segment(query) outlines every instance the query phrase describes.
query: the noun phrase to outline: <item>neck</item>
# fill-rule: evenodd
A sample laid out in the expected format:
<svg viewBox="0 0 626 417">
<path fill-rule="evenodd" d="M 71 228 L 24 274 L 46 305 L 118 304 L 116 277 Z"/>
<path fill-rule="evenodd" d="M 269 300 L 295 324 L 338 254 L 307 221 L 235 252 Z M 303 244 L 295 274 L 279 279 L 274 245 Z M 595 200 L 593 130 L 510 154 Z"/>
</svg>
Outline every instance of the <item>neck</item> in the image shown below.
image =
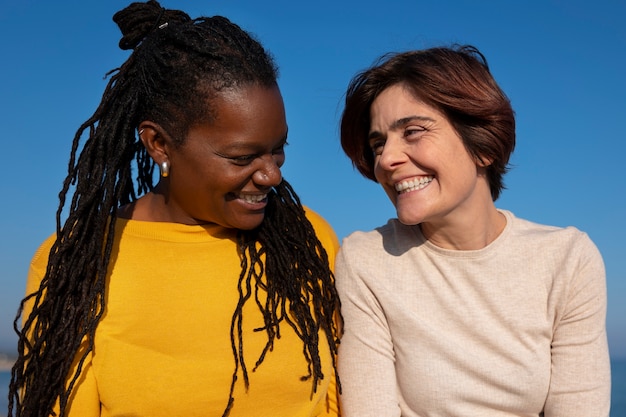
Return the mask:
<svg viewBox="0 0 626 417">
<path fill-rule="evenodd" d="M 118 209 L 118 217 L 123 218 L 140 221 L 161 222 L 177 223 L 190 225 L 201 224 L 205 224 L 208 222 L 199 221 L 191 217 L 170 202 L 167 196 L 166 188 L 161 180 L 154 190 L 144 195 L 134 202 Z"/>
<path fill-rule="evenodd" d="M 476 213 L 466 213 L 460 216 L 449 216 L 437 222 L 426 222 L 419 225 L 425 238 L 435 245 L 444 249 L 461 250 L 478 250 L 484 248 L 495 240 L 502 232 L 506 225 L 506 217 L 496 209 L 492 201 L 488 208 Z"/>
</svg>

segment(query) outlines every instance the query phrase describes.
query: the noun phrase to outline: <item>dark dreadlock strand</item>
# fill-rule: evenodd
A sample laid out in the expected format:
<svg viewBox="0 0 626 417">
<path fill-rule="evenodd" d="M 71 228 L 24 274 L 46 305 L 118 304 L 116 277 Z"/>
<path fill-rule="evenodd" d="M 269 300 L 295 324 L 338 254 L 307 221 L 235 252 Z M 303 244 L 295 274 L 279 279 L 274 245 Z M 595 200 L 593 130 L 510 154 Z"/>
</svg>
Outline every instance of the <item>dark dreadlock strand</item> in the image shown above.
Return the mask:
<svg viewBox="0 0 626 417">
<path fill-rule="evenodd" d="M 92 117 L 81 126 L 74 137 L 67 176 L 59 195 L 60 203 L 56 216 L 57 238 L 51 249 L 46 273 L 38 291 L 21 302 L 14 325 L 19 334 L 18 349 L 20 355 L 12 371 L 9 404 L 9 416 L 15 404 L 17 416 L 31 416 L 48 415 L 58 399 L 62 415 L 86 357 L 92 349 L 95 330 L 103 312 L 106 271 L 113 243 L 115 208 L 137 198 L 132 187 L 130 162 L 139 149 L 134 137 L 133 125 L 124 115 L 136 113 L 136 99 L 130 94 L 126 85 L 118 85 L 121 71 L 108 82 L 101 104 Z M 76 186 L 64 227 L 61 222 L 62 210 L 71 186 Z M 33 302 L 32 312 L 23 323 L 23 330 L 19 332 L 17 324 L 27 301 Z M 75 357 L 67 352 L 77 354 L 79 358 L 77 370 L 66 388 L 65 383 Z M 152 183 L 146 181 L 145 162 L 140 168 L 140 189 L 152 188 Z M 77 160 L 76 156 L 81 138 L 87 130 L 89 136 Z M 18 394 L 20 388 L 26 393 L 22 400 Z M 143 149 L 136 156 L 141 159 L 145 153 Z M 87 345 L 81 348 L 82 340 L 87 340 Z"/>
<path fill-rule="evenodd" d="M 275 86 L 277 70 L 271 57 L 253 37 L 224 17 L 190 19 L 184 12 L 164 9 L 154 0 L 144 3 L 133 3 L 113 16 L 123 35 L 119 47 L 134 50 L 124 65 L 106 74 L 110 77 L 100 104 L 92 116 L 80 126 L 73 139 L 67 175 L 59 195 L 60 204 L 56 214 L 56 239 L 50 251 L 47 268 L 38 290 L 21 301 L 14 324 L 18 337 L 18 358 L 11 372 L 8 416 L 50 416 L 57 403 L 61 417 L 65 415 L 70 397 L 88 356 L 93 351 L 96 328 L 104 312 L 107 270 L 113 255 L 114 230 L 117 209 L 153 189 L 154 164 L 134 132 L 139 122 L 149 120 L 158 123 L 181 144 L 190 125 L 212 121 L 215 109 L 206 109 L 212 95 L 226 88 L 250 85 Z M 240 365 L 247 385 L 247 370 L 243 361 L 243 345 L 241 325 L 241 307 L 253 296 L 264 317 L 268 344 L 255 366 L 260 364 L 279 335 L 279 323 L 285 320 L 303 341 L 303 352 L 308 364 L 307 378 L 313 378 L 313 392 L 323 376 L 317 346 L 319 330 L 324 330 L 333 358 L 336 353 L 339 333 L 333 319 L 338 316 L 338 302 L 326 256 L 293 190 L 284 182 L 272 194 L 264 222 L 256 231 L 241 233 L 240 249 L 242 269 L 239 285 L 240 299 L 232 323 L 231 337 L 235 362 L 234 385 Z M 266 302 L 260 302 L 259 291 L 267 292 Z M 231 388 L 226 415 L 233 403 Z M 68 211 L 65 223 L 61 220 L 64 209 Z M 28 309 L 32 310 L 28 316 L 21 316 Z M 72 190 L 71 203 L 65 205 Z M 132 179 L 133 166 L 138 176 Z M 84 135 L 86 140 L 79 153 Z"/>
<path fill-rule="evenodd" d="M 313 366 L 313 391 L 316 391 L 317 382 L 323 378 L 318 351 L 318 335 L 320 328 L 325 333 L 333 361 L 337 352 L 339 333 L 336 320 L 339 313 L 339 299 L 335 289 L 334 277 L 329 267 L 329 259 L 306 216 L 300 201 L 288 182 L 284 181 L 276 190 L 275 206 L 278 216 L 268 216 L 268 221 L 263 224 L 260 230 L 259 241 L 266 245 L 266 268 L 268 276 L 280 278 L 267 282 L 268 299 L 274 299 L 277 307 L 280 303 L 283 315 L 286 307 L 292 312 L 295 322 L 290 319 L 291 315 L 284 315 L 286 320 L 305 342 L 305 351 Z M 284 253 L 294 253 L 294 260 L 283 257 Z M 301 284 L 296 286 L 287 283 L 294 278 Z M 282 236 L 284 239 L 276 239 L 272 236 Z M 287 290 L 283 295 L 283 286 Z M 272 322 L 266 320 L 267 326 Z M 287 300 L 291 305 L 286 305 Z"/>
<path fill-rule="evenodd" d="M 242 257 L 242 270 L 239 280 L 240 299 L 231 324 L 231 338 L 233 353 L 235 357 L 235 368 L 231 384 L 229 402 L 223 416 L 227 416 L 233 404 L 233 393 L 240 366 L 244 382 L 248 387 L 248 374 L 243 355 L 242 314 L 243 305 L 254 294 L 256 303 L 264 317 L 264 327 L 256 330 L 266 332 L 268 337 L 266 345 L 255 365 L 254 370 L 262 363 L 267 352 L 272 350 L 275 339 L 280 337 L 280 324 L 283 320 L 290 326 L 304 343 L 303 352 L 308 364 L 307 374 L 302 376 L 303 380 L 312 379 L 312 395 L 316 392 L 318 383 L 324 378 L 319 351 L 319 334 L 322 330 L 326 336 L 334 367 L 339 341 L 339 332 L 336 320 L 339 314 L 339 301 L 334 284 L 334 277 L 330 269 L 327 254 L 319 241 L 299 199 L 288 182 L 284 180 L 270 195 L 264 222 L 255 231 L 242 231 L 239 235 L 239 244 Z M 262 291 L 265 297 L 258 297 Z M 340 385 L 336 375 L 339 389 Z"/>
</svg>

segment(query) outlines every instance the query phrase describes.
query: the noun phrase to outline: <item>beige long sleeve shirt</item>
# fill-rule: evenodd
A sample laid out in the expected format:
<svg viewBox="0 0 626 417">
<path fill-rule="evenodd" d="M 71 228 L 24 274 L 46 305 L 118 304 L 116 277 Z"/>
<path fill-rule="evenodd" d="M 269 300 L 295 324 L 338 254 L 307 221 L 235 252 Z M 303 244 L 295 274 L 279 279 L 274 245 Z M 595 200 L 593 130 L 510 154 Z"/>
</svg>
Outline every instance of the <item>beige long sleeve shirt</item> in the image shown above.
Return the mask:
<svg viewBox="0 0 626 417">
<path fill-rule="evenodd" d="M 508 225 L 496 240 L 482 250 L 460 251 L 442 249 L 426 241 L 417 226 L 406 226 L 394 220 L 371 232 L 357 232 L 345 239 L 336 264 L 336 277 L 345 323 L 345 333 L 340 347 L 339 370 L 343 391 L 341 400 L 343 417 L 454 417 L 487 416 L 606 417 L 610 412 L 610 368 L 605 326 L 606 292 L 604 264 L 598 250 L 586 234 L 572 227 L 560 228 L 540 225 L 517 218 L 504 210 Z"/>
</svg>

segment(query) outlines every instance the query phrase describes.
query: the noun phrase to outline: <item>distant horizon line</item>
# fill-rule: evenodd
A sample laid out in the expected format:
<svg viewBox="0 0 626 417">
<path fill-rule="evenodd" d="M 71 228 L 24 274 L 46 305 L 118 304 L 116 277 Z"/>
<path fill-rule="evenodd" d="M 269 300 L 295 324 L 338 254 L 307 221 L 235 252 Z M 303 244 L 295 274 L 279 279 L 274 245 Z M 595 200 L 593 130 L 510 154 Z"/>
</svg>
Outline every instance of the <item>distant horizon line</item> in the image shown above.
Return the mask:
<svg viewBox="0 0 626 417">
<path fill-rule="evenodd" d="M 10 372 L 14 364 L 17 359 L 17 355 L 4 352 L 0 352 L 0 372 Z M 618 356 L 610 356 L 610 362 L 626 362 L 626 355 L 622 355 Z"/>
</svg>

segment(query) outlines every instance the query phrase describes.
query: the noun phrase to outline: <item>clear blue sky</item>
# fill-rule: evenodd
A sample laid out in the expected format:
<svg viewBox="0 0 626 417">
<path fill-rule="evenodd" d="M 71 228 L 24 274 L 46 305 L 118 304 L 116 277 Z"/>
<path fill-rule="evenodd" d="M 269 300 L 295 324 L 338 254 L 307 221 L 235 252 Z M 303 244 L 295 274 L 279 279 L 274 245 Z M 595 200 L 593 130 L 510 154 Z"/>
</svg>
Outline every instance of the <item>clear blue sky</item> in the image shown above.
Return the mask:
<svg viewBox="0 0 626 417">
<path fill-rule="evenodd" d="M 626 4 L 623 0 L 573 1 L 566 0 L 498 1 L 457 0 L 425 1 L 320 0 L 315 2 L 238 0 L 162 0 L 164 7 L 185 9 L 191 16 L 223 14 L 253 33 L 273 52 L 281 70 L 280 85 L 286 102 L 290 144 L 284 171 L 306 204 L 327 218 L 341 239 L 355 229 L 372 229 L 394 216 L 394 210 L 379 186 L 359 177 L 341 151 L 337 135 L 343 95 L 349 79 L 383 53 L 454 43 L 474 43 L 486 56 L 496 78 L 510 98 L 517 115 L 517 148 L 512 160 L 514 167 L 506 178 L 507 189 L 496 204 L 532 221 L 562 226 L 574 225 L 590 234 L 605 258 L 609 294 L 608 329 L 612 357 L 626 357 L 626 128 Z M 118 49 L 119 32 L 110 17 L 128 1 L 0 0 L 0 37 L 2 47 L 0 97 L 1 188 L 0 245 L 0 351 L 14 351 L 15 338 L 10 327 L 23 290 L 29 261 L 38 244 L 53 231 L 58 192 L 66 171 L 71 140 L 77 127 L 96 109 L 106 82 L 102 77 L 125 60 L 128 54 Z"/>
</svg>

